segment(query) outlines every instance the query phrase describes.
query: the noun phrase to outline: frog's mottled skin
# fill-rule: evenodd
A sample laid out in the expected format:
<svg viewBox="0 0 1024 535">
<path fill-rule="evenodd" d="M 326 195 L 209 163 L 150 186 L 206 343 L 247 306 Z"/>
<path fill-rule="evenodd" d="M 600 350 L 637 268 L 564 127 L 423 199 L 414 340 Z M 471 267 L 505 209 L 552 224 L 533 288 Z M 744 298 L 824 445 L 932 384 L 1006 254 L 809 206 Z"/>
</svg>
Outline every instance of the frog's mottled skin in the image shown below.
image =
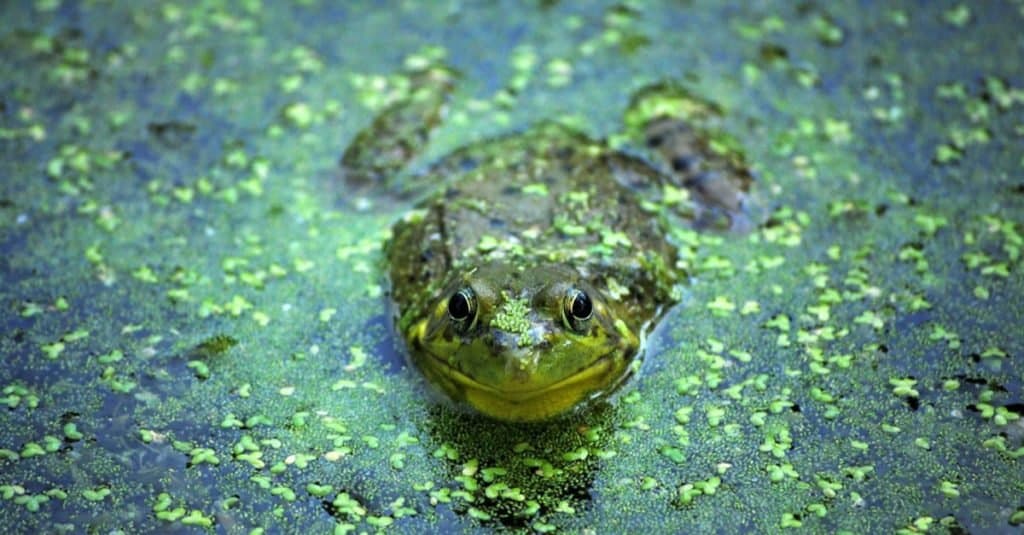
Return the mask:
<svg viewBox="0 0 1024 535">
<path fill-rule="evenodd" d="M 745 170 L 701 145 L 699 135 L 678 121 L 659 118 L 646 124 L 647 144 L 667 155 L 678 173 L 663 173 L 641 159 L 621 153 L 554 123 L 543 123 L 517 135 L 481 142 L 449 155 L 416 181 L 420 184 L 444 184 L 395 224 L 386 251 L 398 328 L 408 343 L 412 361 L 443 393 L 492 417 L 516 422 L 550 418 L 614 389 L 628 375 L 646 331 L 672 301 L 672 289 L 680 275 L 676 270 L 676 247 L 668 240 L 670 220 L 713 212 L 736 225 L 744 206 L 749 177 Z M 428 89 L 388 110 L 349 147 L 341 164 L 356 181 L 391 181 L 401 162 L 411 157 L 413 146 L 437 120 L 443 99 L 436 97 L 450 87 L 448 71 L 437 69 L 415 75 Z M 465 319 L 454 317 L 449 302 L 459 292 L 468 297 L 473 312 Z M 575 318 L 572 304 L 582 291 L 589 299 L 590 317 Z M 685 187 L 694 192 L 700 206 L 685 198 Z M 418 124 L 403 125 L 408 118 L 420 119 Z"/>
</svg>

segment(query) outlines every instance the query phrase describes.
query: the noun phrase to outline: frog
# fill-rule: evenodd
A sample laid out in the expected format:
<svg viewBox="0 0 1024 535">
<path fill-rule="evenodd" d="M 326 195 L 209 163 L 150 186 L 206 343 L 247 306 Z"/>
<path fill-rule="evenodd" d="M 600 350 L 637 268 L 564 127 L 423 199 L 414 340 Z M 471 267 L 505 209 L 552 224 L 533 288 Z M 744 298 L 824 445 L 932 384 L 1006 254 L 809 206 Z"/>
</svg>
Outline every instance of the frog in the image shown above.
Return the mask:
<svg viewBox="0 0 1024 535">
<path fill-rule="evenodd" d="M 700 126 L 719 110 L 673 83 L 652 84 L 635 92 L 625 114 L 640 148 L 628 151 L 557 121 L 541 121 L 522 130 L 469 143 L 413 173 L 407 169 L 444 119 L 448 98 L 459 76 L 451 67 L 435 65 L 408 73 L 411 92 L 380 112 L 350 143 L 339 163 L 352 196 L 370 186 L 393 194 L 386 199 L 409 203 L 410 207 L 394 224 L 383 248 L 396 333 L 406 344 L 408 359 L 442 400 L 502 422 L 543 422 L 575 413 L 616 392 L 639 368 L 647 336 L 668 308 L 680 301 L 679 287 L 688 277 L 679 263 L 673 228 L 690 226 L 703 231 L 742 234 L 752 226 L 754 175 L 732 139 Z"/>
</svg>

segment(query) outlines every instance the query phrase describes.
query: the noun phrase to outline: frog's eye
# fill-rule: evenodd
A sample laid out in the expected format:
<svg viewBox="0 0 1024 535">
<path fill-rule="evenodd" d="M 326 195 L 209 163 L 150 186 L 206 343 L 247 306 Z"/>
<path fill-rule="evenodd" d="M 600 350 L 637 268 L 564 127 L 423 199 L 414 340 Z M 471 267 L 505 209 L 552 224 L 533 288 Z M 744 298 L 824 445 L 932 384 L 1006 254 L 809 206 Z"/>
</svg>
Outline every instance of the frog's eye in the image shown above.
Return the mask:
<svg viewBox="0 0 1024 535">
<path fill-rule="evenodd" d="M 563 313 L 563 318 L 570 328 L 577 331 L 583 331 L 584 327 L 583 323 L 587 320 L 591 318 L 593 311 L 593 304 L 586 292 L 576 288 L 573 288 L 568 291 L 564 300 Z"/>
<path fill-rule="evenodd" d="M 463 288 L 452 295 L 449 300 L 447 309 L 449 317 L 454 321 L 461 323 L 471 321 L 475 315 L 476 309 L 476 298 L 474 293 L 471 288 Z"/>
</svg>

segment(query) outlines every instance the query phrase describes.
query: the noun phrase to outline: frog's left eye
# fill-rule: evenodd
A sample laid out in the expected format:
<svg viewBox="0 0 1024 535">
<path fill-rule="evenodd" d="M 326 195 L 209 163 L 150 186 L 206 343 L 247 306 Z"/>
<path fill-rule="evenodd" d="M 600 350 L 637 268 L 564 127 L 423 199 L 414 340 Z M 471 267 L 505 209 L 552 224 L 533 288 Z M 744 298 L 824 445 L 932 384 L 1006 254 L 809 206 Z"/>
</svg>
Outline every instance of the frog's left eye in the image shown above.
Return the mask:
<svg viewBox="0 0 1024 535">
<path fill-rule="evenodd" d="M 563 311 L 563 318 L 566 324 L 575 331 L 580 332 L 585 330 L 584 322 L 591 318 L 593 311 L 593 303 L 587 293 L 577 288 L 572 288 L 567 293 L 564 300 Z"/>
<path fill-rule="evenodd" d="M 469 288 L 463 288 L 452 295 L 449 300 L 447 306 L 448 316 L 454 321 L 460 323 L 472 323 L 476 312 L 476 300 L 474 292 Z"/>
</svg>

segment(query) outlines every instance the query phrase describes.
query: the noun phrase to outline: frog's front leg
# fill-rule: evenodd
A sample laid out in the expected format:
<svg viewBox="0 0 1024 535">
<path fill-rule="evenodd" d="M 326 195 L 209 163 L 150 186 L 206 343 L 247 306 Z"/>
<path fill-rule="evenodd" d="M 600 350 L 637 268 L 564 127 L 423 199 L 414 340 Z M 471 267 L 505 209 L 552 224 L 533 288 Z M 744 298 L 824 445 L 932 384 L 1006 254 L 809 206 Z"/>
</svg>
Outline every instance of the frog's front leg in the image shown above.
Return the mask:
<svg viewBox="0 0 1024 535">
<path fill-rule="evenodd" d="M 370 125 L 359 132 L 344 153 L 339 162 L 349 192 L 358 192 L 374 189 L 398 197 L 408 197 L 411 192 L 396 179 L 410 161 L 421 152 L 434 128 L 441 122 L 445 103 L 452 89 L 456 77 L 453 70 L 441 66 L 433 66 L 410 73 L 411 87 L 407 96 L 392 104 L 379 114 Z"/>
</svg>

